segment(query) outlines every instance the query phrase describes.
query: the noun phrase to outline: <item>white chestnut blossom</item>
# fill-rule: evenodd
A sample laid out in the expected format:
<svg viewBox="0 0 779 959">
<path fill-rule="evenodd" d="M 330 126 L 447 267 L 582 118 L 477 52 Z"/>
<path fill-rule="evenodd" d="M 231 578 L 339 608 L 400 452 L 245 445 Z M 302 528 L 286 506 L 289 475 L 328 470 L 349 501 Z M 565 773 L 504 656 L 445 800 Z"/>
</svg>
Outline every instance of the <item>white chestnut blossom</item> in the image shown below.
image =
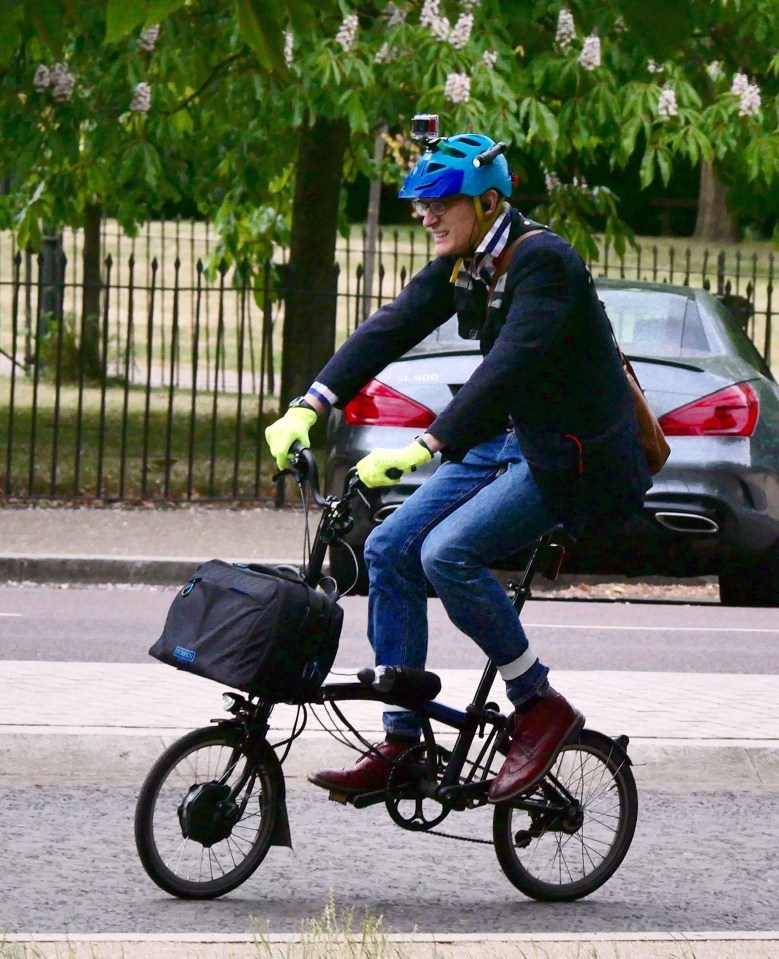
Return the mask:
<svg viewBox="0 0 779 959">
<path fill-rule="evenodd" d="M 141 81 L 135 87 L 130 107 L 131 112 L 139 114 L 144 114 L 149 112 L 151 105 L 152 94 L 150 85 L 146 81 Z"/>
<path fill-rule="evenodd" d="M 448 38 L 452 47 L 456 49 L 462 49 L 467 43 L 470 38 L 474 23 L 474 18 L 472 13 L 462 13 L 458 19 Z"/>
<path fill-rule="evenodd" d="M 37 69 L 33 81 L 33 86 L 36 92 L 42 93 L 51 85 L 51 74 L 48 68 L 44 65 L 40 64 Z"/>
<path fill-rule="evenodd" d="M 353 46 L 356 39 L 359 23 L 357 15 L 351 14 L 345 16 L 334 40 L 343 48 L 344 52 L 349 52 Z"/>
<path fill-rule="evenodd" d="M 153 52 L 160 32 L 160 24 L 154 24 L 141 31 L 138 41 L 138 46 L 142 49 L 148 52 Z"/>
<path fill-rule="evenodd" d="M 758 84 L 748 84 L 746 88 L 740 95 L 739 112 L 739 116 L 748 116 L 752 117 L 756 116 L 760 109 L 761 105 L 761 93 Z"/>
<path fill-rule="evenodd" d="M 731 88 L 731 93 L 740 96 L 744 93 L 749 85 L 748 76 L 741 71 L 738 71 L 733 77 Z"/>
<path fill-rule="evenodd" d="M 51 69 L 50 76 L 52 87 L 52 97 L 58 102 L 64 102 L 70 99 L 75 83 L 75 76 L 64 63 L 55 63 Z"/>
<path fill-rule="evenodd" d="M 614 24 L 614 29 L 616 33 L 621 34 L 627 31 L 627 25 L 625 21 L 623 16 L 619 15 Z"/>
<path fill-rule="evenodd" d="M 481 0 L 463 0 L 461 5 L 464 12 L 469 13 L 473 11 L 479 4 Z"/>
<path fill-rule="evenodd" d="M 399 8 L 394 3 L 390 3 L 387 8 L 387 12 L 389 15 L 388 22 L 388 26 L 398 26 L 404 23 L 406 19 L 407 13 Z"/>
<path fill-rule="evenodd" d="M 590 187 L 584 176 L 578 176 L 574 175 L 572 182 L 573 187 L 581 192 L 588 193 L 590 192 Z"/>
<path fill-rule="evenodd" d="M 571 43 L 575 36 L 575 25 L 572 13 L 567 8 L 563 8 L 559 11 L 556 29 L 555 42 L 561 49 L 565 50 Z"/>
<path fill-rule="evenodd" d="M 671 87 L 665 86 L 662 91 L 659 99 L 657 109 L 658 115 L 662 120 L 666 121 L 674 117 L 678 116 L 678 106 L 675 92 Z"/>
<path fill-rule="evenodd" d="M 420 16 L 420 25 L 429 27 L 436 38 L 445 41 L 449 39 L 450 31 L 450 23 L 447 17 L 440 15 L 440 0 L 425 0 Z"/>
<path fill-rule="evenodd" d="M 659 66 L 653 58 L 649 58 L 647 62 L 647 71 L 651 74 L 658 74 L 662 72 L 664 68 L 660 65 Z"/>
<path fill-rule="evenodd" d="M 398 53 L 397 47 L 389 47 L 388 43 L 385 42 L 376 54 L 373 61 L 377 64 L 389 63 L 397 59 Z"/>
<path fill-rule="evenodd" d="M 293 61 L 294 34 L 290 30 L 284 31 L 284 45 L 283 54 L 286 65 L 290 67 Z"/>
<path fill-rule="evenodd" d="M 430 26 L 434 20 L 440 18 L 440 0 L 424 0 L 423 6 L 420 15 L 420 26 Z"/>
<path fill-rule="evenodd" d="M 551 194 L 556 190 L 560 189 L 562 185 L 560 178 L 556 172 L 545 170 L 544 177 L 547 193 Z"/>
<path fill-rule="evenodd" d="M 708 64 L 706 70 L 711 80 L 715 82 L 724 76 L 724 71 L 720 61 L 714 60 Z"/>
<path fill-rule="evenodd" d="M 471 82 L 470 78 L 467 74 L 452 72 L 447 77 L 444 88 L 444 97 L 452 103 L 464 103 L 468 101 L 470 97 L 470 90 Z"/>
<path fill-rule="evenodd" d="M 498 52 L 494 50 L 485 50 L 482 56 L 482 61 L 488 69 L 493 69 L 497 62 L 498 56 Z"/>
<path fill-rule="evenodd" d="M 585 38 L 579 59 L 579 63 L 585 70 L 592 71 L 601 65 L 601 42 L 597 34 L 593 33 Z"/>
</svg>

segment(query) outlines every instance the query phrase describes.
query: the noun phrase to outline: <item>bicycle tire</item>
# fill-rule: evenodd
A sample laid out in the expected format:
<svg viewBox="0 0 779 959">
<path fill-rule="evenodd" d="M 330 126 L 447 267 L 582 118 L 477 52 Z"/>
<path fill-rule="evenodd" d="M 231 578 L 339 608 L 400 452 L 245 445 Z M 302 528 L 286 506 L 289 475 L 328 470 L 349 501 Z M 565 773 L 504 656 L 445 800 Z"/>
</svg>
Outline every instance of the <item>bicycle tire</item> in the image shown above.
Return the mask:
<svg viewBox="0 0 779 959">
<path fill-rule="evenodd" d="M 210 899 L 224 895 L 243 883 L 259 866 L 271 845 L 278 803 L 283 800 L 277 777 L 272 774 L 269 762 L 253 762 L 245 750 L 242 733 L 238 728 L 213 726 L 193 731 L 172 744 L 160 757 L 150 771 L 139 793 L 135 816 L 135 834 L 137 850 L 145 871 L 160 888 L 179 898 Z M 246 763 L 254 763 L 250 773 L 249 794 L 240 817 L 233 824 L 221 817 L 224 785 L 234 784 L 244 771 Z M 237 798 L 239 802 L 244 798 L 243 789 Z"/>
<path fill-rule="evenodd" d="M 511 883 L 528 897 L 543 901 L 572 901 L 589 895 L 605 883 L 621 864 L 631 844 L 638 816 L 638 795 L 629 762 L 623 750 L 610 738 L 590 730 L 582 730 L 575 739 L 564 745 L 549 774 L 529 795 L 521 798 L 545 799 L 544 786 L 554 788 L 550 775 L 563 785 L 581 804 L 581 826 L 565 831 L 561 817 L 544 820 L 542 814 L 532 814 L 511 803 L 496 805 L 493 819 L 493 841 L 500 866 Z"/>
</svg>

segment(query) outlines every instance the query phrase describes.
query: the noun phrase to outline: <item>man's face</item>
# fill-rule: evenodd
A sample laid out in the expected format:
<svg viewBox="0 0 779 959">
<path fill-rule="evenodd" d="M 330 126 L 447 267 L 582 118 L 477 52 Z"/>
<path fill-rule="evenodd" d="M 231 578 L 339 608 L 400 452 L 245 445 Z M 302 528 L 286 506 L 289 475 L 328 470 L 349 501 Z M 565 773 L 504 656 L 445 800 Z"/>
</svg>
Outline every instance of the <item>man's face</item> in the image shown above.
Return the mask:
<svg viewBox="0 0 779 959">
<path fill-rule="evenodd" d="M 468 196 L 455 196 L 433 202 L 437 210 L 440 204 L 445 203 L 445 212 L 436 214 L 428 207 L 425 211 L 421 224 L 430 232 L 434 241 L 436 255 L 453 255 L 462 256 L 471 252 L 479 234 L 479 227 L 472 197 Z"/>
</svg>

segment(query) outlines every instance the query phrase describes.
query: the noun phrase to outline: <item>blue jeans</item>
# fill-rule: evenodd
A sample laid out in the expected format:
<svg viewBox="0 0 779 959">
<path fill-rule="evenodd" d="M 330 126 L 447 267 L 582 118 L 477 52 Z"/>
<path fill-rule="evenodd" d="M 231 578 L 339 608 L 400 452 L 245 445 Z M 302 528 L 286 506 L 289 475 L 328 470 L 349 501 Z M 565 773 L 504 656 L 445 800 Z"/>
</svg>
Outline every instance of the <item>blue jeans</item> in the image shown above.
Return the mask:
<svg viewBox="0 0 779 959">
<path fill-rule="evenodd" d="M 514 705 L 521 705 L 545 686 L 548 670 L 533 653 L 515 610 L 504 589 L 487 570 L 490 565 L 523 548 L 557 525 L 558 519 L 545 502 L 522 455 L 514 432 L 504 432 L 470 450 L 461 463 L 446 462 L 368 537 L 364 551 L 369 574 L 368 636 L 375 653 L 375 665 L 425 667 L 428 643 L 426 575 L 431 582 L 453 624 L 474 640 L 497 667 L 506 683 L 507 696 Z M 411 737 L 419 735 L 419 719 L 409 711 L 388 711 L 383 714 L 386 733 Z"/>
</svg>

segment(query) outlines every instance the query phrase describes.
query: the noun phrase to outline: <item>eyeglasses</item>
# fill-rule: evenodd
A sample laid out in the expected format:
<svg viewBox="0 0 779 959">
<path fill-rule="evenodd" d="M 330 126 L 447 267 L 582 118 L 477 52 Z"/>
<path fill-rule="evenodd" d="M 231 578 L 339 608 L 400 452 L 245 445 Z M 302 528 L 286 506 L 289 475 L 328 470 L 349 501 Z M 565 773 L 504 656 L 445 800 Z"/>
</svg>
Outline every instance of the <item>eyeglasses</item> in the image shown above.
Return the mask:
<svg viewBox="0 0 779 959">
<path fill-rule="evenodd" d="M 445 215 L 449 208 L 449 202 L 444 199 L 421 200 L 417 199 L 412 200 L 412 207 L 417 214 L 422 218 L 429 211 L 436 217 L 441 217 Z"/>
</svg>

